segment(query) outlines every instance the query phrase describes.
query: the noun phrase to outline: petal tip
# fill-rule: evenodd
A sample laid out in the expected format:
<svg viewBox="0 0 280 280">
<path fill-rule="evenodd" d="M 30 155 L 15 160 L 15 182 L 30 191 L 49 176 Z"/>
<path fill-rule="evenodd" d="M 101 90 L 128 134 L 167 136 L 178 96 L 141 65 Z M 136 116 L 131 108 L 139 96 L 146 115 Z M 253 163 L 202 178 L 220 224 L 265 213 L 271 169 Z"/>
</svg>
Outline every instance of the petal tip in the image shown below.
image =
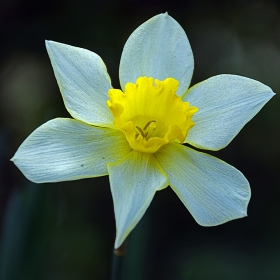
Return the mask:
<svg viewBox="0 0 280 280">
<path fill-rule="evenodd" d="M 171 18 L 173 18 L 168 14 L 167 10 L 165 13 L 162 13 L 157 15 L 150 19 L 156 18 L 154 19 L 158 18 L 162 18 L 163 20 L 167 20 Z"/>
<path fill-rule="evenodd" d="M 45 45 L 48 52 L 52 50 L 53 47 L 61 45 L 65 45 L 64 44 L 50 40 L 45 40 Z"/>
<path fill-rule="evenodd" d="M 52 45 L 54 42 L 49 40 L 45 40 L 45 46 L 49 55 L 50 55 L 50 53 L 52 49 Z"/>
<path fill-rule="evenodd" d="M 116 249 L 120 247 L 122 245 L 123 241 L 120 241 L 119 238 L 118 240 L 116 236 L 116 240 L 114 244 L 114 249 Z"/>
<path fill-rule="evenodd" d="M 54 42 L 50 40 L 45 40 L 45 46 L 48 47 Z"/>
</svg>

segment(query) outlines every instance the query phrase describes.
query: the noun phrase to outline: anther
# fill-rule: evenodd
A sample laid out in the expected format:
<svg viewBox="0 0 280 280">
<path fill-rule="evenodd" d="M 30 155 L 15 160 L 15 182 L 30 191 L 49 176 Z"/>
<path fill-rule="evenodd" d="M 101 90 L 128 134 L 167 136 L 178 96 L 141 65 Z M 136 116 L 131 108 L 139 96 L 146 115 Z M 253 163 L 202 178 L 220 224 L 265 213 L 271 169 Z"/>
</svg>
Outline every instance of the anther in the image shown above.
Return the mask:
<svg viewBox="0 0 280 280">
<path fill-rule="evenodd" d="M 145 131 L 151 123 L 155 123 L 156 121 L 157 120 L 152 120 L 148 122 L 147 123 L 143 129 Z"/>
</svg>

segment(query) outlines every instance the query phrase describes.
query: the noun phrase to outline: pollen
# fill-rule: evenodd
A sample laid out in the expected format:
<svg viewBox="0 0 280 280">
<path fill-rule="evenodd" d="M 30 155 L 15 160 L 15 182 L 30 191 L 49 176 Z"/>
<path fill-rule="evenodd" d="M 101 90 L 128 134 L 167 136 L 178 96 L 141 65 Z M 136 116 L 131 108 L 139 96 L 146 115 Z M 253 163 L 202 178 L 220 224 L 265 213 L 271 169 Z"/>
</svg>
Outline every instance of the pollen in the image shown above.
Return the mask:
<svg viewBox="0 0 280 280">
<path fill-rule="evenodd" d="M 143 152 L 150 153 L 154 153 L 162 146 L 172 141 L 183 143 L 189 130 L 195 125 L 192 119 L 193 115 L 199 110 L 194 106 L 190 106 L 189 102 L 185 102 L 176 94 L 179 84 L 177 80 L 173 78 L 168 78 L 162 81 L 156 79 L 145 77 L 139 77 L 135 83 L 127 83 L 124 92 L 117 89 L 110 89 L 108 93 L 110 99 L 106 102 L 114 118 L 114 123 L 115 127 L 123 131 L 132 149 Z"/>
</svg>

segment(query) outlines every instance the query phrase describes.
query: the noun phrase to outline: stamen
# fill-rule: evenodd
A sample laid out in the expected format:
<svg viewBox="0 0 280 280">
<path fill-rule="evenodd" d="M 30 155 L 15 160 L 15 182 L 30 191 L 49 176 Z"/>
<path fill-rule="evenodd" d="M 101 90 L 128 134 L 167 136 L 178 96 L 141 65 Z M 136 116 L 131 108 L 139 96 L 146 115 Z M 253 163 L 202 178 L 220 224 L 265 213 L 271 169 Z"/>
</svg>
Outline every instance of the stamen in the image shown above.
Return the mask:
<svg viewBox="0 0 280 280">
<path fill-rule="evenodd" d="M 145 135 L 143 130 L 138 126 L 135 127 L 139 130 L 140 134 L 144 137 L 142 138 L 145 138 Z"/>
<path fill-rule="evenodd" d="M 143 129 L 142 129 L 138 126 L 136 126 L 136 127 L 140 133 L 141 135 L 144 139 L 148 139 L 151 135 L 154 130 L 155 130 L 156 126 L 155 122 L 157 121 L 153 120 L 148 122 L 147 123 Z M 135 135 L 135 139 L 137 139 L 139 135 L 139 133 L 136 133 Z M 148 130 L 146 133 L 147 128 Z"/>
<path fill-rule="evenodd" d="M 150 138 L 150 137 L 152 133 L 156 128 L 156 126 L 155 121 L 152 121 L 149 126 L 148 132 L 146 134 L 146 139 Z"/>
<path fill-rule="evenodd" d="M 156 120 L 151 120 L 150 122 L 149 120 L 143 129 L 145 131 L 148 127 L 150 124 L 154 122 L 155 124 Z"/>
</svg>

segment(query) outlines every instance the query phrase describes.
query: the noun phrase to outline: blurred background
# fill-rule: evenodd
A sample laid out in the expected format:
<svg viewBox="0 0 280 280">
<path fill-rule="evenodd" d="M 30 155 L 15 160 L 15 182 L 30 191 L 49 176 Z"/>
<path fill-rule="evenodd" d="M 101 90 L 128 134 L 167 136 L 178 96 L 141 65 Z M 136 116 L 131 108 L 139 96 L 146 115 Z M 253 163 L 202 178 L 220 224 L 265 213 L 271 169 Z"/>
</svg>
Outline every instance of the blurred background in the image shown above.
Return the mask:
<svg viewBox="0 0 280 280">
<path fill-rule="evenodd" d="M 179 22 L 188 35 L 194 53 L 195 67 L 192 85 L 215 75 L 224 73 L 241 75 L 258 80 L 271 87 L 276 94 L 280 92 L 280 7 L 277 1 L 266 0 L 254 1 L 182 1 L 91 0 L 52 0 L 46 1 L 24 0 L 0 0 L 0 209 L 1 232 L 0 259 L 0 280 L 35 280 L 110 279 L 111 257 L 115 234 L 115 226 L 112 200 L 109 188 L 108 177 L 50 184 L 37 185 L 29 182 L 9 160 L 26 137 L 41 124 L 55 117 L 69 117 L 62 100 L 44 44 L 45 39 L 52 40 L 88 49 L 100 55 L 106 64 L 114 87 L 119 88 L 118 67 L 123 45 L 130 34 L 142 23 L 155 15 L 166 11 Z M 145 216 L 128 238 L 123 279 L 177 279 L 230 279 L 237 280 L 280 279 L 280 122 L 280 98 L 277 94 L 239 134 L 226 149 L 212 153 L 242 171 L 251 184 L 252 196 L 247 217 L 217 227 L 205 228 L 198 225 L 170 188 L 157 193 Z"/>
</svg>

